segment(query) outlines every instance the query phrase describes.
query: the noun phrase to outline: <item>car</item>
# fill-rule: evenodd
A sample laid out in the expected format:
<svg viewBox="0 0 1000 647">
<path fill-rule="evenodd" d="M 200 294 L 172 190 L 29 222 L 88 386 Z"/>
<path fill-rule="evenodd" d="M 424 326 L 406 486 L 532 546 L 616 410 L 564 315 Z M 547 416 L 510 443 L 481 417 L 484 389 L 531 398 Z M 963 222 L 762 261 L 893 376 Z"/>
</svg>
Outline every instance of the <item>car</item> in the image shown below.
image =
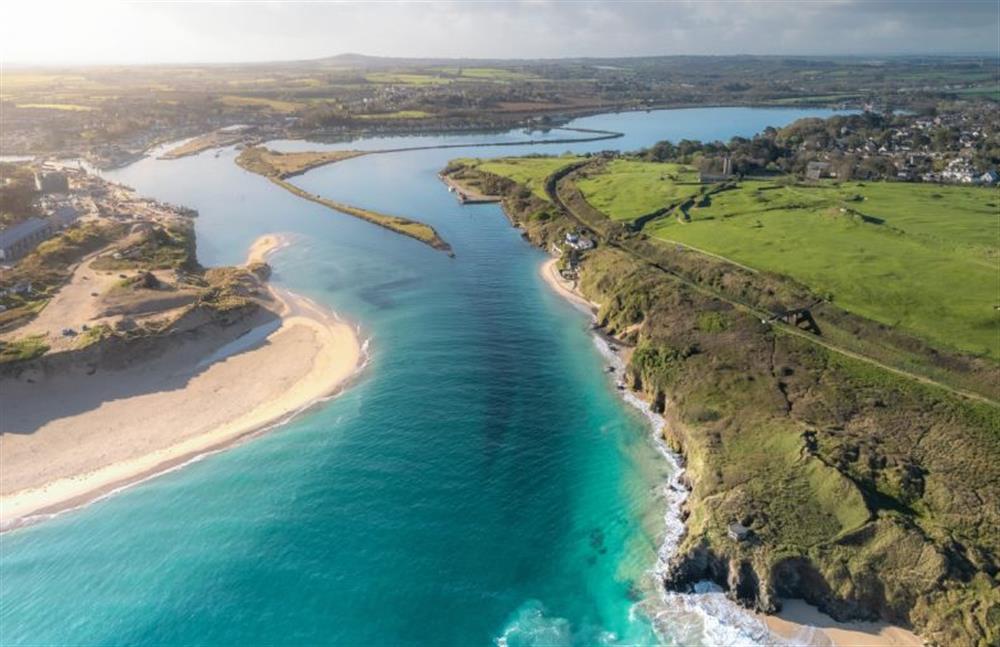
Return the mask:
<svg viewBox="0 0 1000 647">
<path fill-rule="evenodd" d="M 70 337 L 75 336 L 78 334 L 77 333 L 74 329 L 70 328 L 64 328 L 62 331 L 62 335 L 65 336 Z"/>
</svg>

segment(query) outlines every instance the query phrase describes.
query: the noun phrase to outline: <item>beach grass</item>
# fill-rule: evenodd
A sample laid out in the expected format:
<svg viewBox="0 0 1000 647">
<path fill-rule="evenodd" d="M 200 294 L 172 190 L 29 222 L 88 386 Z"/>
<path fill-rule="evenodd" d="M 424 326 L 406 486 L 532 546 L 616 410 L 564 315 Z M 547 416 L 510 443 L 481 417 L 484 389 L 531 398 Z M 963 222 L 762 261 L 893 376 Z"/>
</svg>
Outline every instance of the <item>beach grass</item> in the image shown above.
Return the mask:
<svg viewBox="0 0 1000 647">
<path fill-rule="evenodd" d="M 34 335 L 17 340 L 4 342 L 0 340 L 0 364 L 11 362 L 23 361 L 33 359 L 45 354 L 49 350 L 49 346 L 45 342 L 44 335 Z"/>
</svg>

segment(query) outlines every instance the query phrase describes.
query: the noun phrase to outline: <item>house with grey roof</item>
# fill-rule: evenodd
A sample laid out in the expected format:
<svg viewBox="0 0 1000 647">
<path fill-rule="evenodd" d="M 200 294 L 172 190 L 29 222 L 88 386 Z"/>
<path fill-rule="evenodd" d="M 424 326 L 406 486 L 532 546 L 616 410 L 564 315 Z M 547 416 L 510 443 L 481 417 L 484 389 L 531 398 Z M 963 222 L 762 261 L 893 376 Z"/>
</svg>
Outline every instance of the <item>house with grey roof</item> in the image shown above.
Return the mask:
<svg viewBox="0 0 1000 647">
<path fill-rule="evenodd" d="M 51 221 L 39 218 L 31 218 L 0 232 L 0 262 L 12 262 L 22 257 L 55 232 L 56 226 Z"/>
</svg>

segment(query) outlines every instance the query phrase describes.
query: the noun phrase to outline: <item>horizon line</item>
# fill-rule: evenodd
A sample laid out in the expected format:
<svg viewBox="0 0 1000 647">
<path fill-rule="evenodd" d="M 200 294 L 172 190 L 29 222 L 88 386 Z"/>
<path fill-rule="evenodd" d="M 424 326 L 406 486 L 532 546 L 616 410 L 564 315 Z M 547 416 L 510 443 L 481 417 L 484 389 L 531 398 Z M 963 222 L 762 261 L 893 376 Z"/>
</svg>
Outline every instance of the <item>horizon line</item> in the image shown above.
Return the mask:
<svg viewBox="0 0 1000 647">
<path fill-rule="evenodd" d="M 216 61 L 203 60 L 178 61 L 116 62 L 111 60 L 82 62 L 63 61 L 57 62 L 45 62 L 21 60 L 0 60 L 0 70 L 10 67 L 27 68 L 78 68 L 107 66 L 120 67 L 195 66 L 239 66 L 316 63 L 332 59 L 353 57 L 387 61 L 412 62 L 460 61 L 516 63 L 574 61 L 595 61 L 682 58 L 790 58 L 825 59 L 906 58 L 922 57 L 931 58 L 958 58 L 962 57 L 993 58 L 1000 61 L 1000 51 L 992 52 L 975 51 L 959 52 L 901 52 L 892 53 L 859 53 L 837 54 L 799 53 L 765 54 L 753 53 L 719 54 L 645 54 L 608 56 L 514 57 L 516 58 L 465 56 L 394 56 L 345 52 L 311 58 Z"/>
</svg>

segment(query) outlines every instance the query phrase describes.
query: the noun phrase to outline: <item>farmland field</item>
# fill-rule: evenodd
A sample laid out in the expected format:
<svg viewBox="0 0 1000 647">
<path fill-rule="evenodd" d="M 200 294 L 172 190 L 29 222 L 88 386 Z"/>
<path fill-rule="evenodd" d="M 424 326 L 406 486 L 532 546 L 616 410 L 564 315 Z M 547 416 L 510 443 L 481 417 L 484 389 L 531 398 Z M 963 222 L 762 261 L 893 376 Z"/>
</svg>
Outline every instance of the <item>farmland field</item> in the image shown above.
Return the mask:
<svg viewBox="0 0 1000 647">
<path fill-rule="evenodd" d="M 79 104 L 59 103 L 25 103 L 23 104 L 17 104 L 17 108 L 24 108 L 45 109 L 69 111 L 90 111 L 96 109 L 93 107 Z"/>
<path fill-rule="evenodd" d="M 687 244 L 761 270 L 785 274 L 830 297 L 842 307 L 885 324 L 898 327 L 943 346 L 1000 359 L 1000 327 L 995 307 L 1000 301 L 1000 244 L 997 234 L 1000 223 L 999 197 L 995 189 L 887 183 L 856 183 L 784 186 L 765 182 L 744 182 L 735 189 L 712 195 L 710 204 L 690 210 L 691 222 L 668 216 L 652 224 L 648 231 L 657 238 Z"/>
<path fill-rule="evenodd" d="M 226 95 L 219 98 L 220 102 L 228 106 L 258 106 L 272 110 L 275 112 L 284 113 L 292 112 L 303 107 L 303 104 L 293 102 L 257 97 L 251 97 L 232 95 Z"/>
<path fill-rule="evenodd" d="M 372 72 L 366 75 L 365 78 L 369 83 L 412 85 L 438 85 L 450 83 L 450 79 L 428 74 L 412 73 Z"/>
<path fill-rule="evenodd" d="M 433 116 L 431 113 L 420 110 L 401 110 L 389 113 L 367 114 L 360 114 L 356 116 L 361 119 L 421 119 Z"/>
<path fill-rule="evenodd" d="M 606 172 L 577 181 L 577 186 L 592 205 L 615 220 L 631 220 L 676 202 L 684 200 L 698 193 L 701 187 L 697 172 L 693 167 L 668 163 L 652 163 L 624 160 L 614 160 L 608 163 Z"/>
<path fill-rule="evenodd" d="M 443 73 L 459 76 L 464 79 L 502 82 L 532 79 L 538 77 L 533 74 L 516 70 L 484 67 L 466 67 L 464 68 L 452 67 L 435 68 Z"/>
</svg>

